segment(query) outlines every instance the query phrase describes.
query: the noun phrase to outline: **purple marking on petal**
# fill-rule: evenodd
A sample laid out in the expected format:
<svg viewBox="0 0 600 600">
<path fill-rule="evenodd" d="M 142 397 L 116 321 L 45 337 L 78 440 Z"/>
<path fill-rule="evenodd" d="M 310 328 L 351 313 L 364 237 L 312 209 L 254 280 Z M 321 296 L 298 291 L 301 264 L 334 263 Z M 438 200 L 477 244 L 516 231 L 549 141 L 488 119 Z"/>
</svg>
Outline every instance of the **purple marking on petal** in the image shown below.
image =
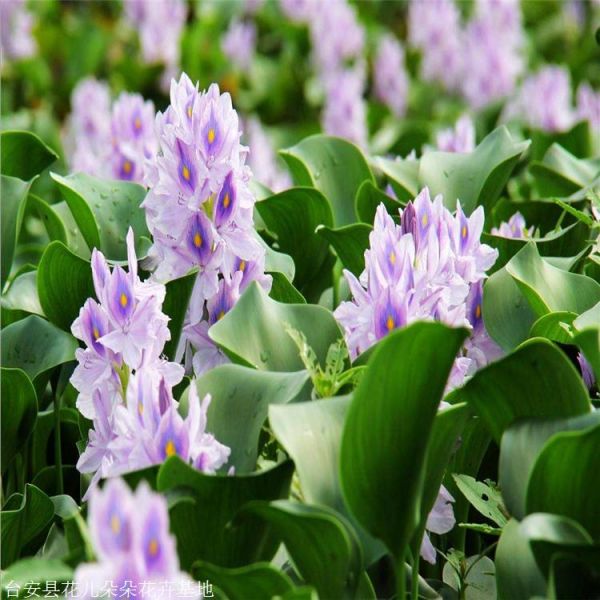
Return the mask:
<svg viewBox="0 0 600 600">
<path fill-rule="evenodd" d="M 206 266 L 212 254 L 212 250 L 213 238 L 209 222 L 206 216 L 202 212 L 196 213 L 191 221 L 187 236 L 187 242 L 188 248 L 198 263 Z"/>
<path fill-rule="evenodd" d="M 205 149 L 205 155 L 208 157 L 215 156 L 218 152 L 222 142 L 222 133 L 220 125 L 215 116 L 214 107 L 211 102 L 210 112 L 210 116 L 202 130 L 202 142 Z"/>
<path fill-rule="evenodd" d="M 375 322 L 375 334 L 378 340 L 382 338 L 395 329 L 404 325 L 406 320 L 404 311 L 400 302 L 394 296 L 393 292 L 389 288 L 383 293 L 382 300 L 376 307 L 374 316 Z"/>
<path fill-rule="evenodd" d="M 176 143 L 177 150 L 179 157 L 178 174 L 180 183 L 192 193 L 195 191 L 197 183 L 197 176 L 193 158 L 187 147 L 178 139 Z"/>
<path fill-rule="evenodd" d="M 120 160 L 119 167 L 119 179 L 126 180 L 133 180 L 135 176 L 136 168 L 134 161 L 127 157 L 122 156 Z"/>
<path fill-rule="evenodd" d="M 222 188 L 218 197 L 214 212 L 214 221 L 216 226 L 219 227 L 225 224 L 230 220 L 236 205 L 236 200 L 237 192 L 233 180 L 233 171 L 230 171 L 226 177 Z"/>
<path fill-rule="evenodd" d="M 116 285 L 113 286 L 110 302 L 112 312 L 119 322 L 123 322 L 129 319 L 134 309 L 134 296 L 132 287 L 128 276 L 121 267 L 116 267 L 112 274 L 116 279 Z"/>
</svg>

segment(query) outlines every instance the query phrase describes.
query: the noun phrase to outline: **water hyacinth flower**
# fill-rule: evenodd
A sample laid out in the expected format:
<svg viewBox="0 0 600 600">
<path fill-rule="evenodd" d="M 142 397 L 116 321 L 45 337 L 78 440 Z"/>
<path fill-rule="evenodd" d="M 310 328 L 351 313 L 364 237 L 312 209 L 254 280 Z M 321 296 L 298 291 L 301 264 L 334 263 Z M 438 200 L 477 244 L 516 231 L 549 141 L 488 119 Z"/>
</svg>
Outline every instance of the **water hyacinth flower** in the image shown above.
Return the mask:
<svg viewBox="0 0 600 600">
<path fill-rule="evenodd" d="M 457 121 L 454 127 L 439 131 L 436 136 L 436 143 L 438 150 L 448 152 L 468 153 L 473 151 L 475 147 L 475 127 L 471 118 L 467 115 L 462 115 Z"/>
<path fill-rule="evenodd" d="M 253 228 L 253 208 L 255 199 L 249 188 L 251 170 L 246 164 L 249 149 L 240 143 L 241 134 L 238 116 L 232 106 L 230 94 L 220 94 L 218 86 L 214 84 L 205 92 L 201 92 L 184 73 L 178 82 L 171 81 L 171 105 L 156 117 L 156 130 L 161 149 L 146 180 L 149 191 L 142 205 L 146 212 L 147 222 L 154 241 L 150 254 L 156 267 L 152 277 L 158 281 L 169 281 L 197 268 L 198 272 L 187 315 L 185 332 L 191 332 L 196 325 L 208 322 L 206 316 L 209 305 L 219 294 L 220 281 L 227 277 L 234 278 L 233 268 L 240 271 L 242 282 L 248 282 L 250 275 L 269 290 L 272 279 L 264 275 L 265 249 L 258 240 Z"/>
<path fill-rule="evenodd" d="M 222 51 L 238 70 L 245 70 L 249 68 L 253 60 L 256 48 L 256 26 L 251 22 L 233 20 L 230 24 L 222 39 L 221 44 Z"/>
<path fill-rule="evenodd" d="M 250 150 L 248 156 L 248 163 L 256 179 L 274 192 L 279 192 L 292 186 L 291 178 L 288 172 L 280 168 L 275 151 L 263 127 L 257 118 L 253 117 L 246 120 L 245 127 L 245 137 Z"/>
<path fill-rule="evenodd" d="M 32 35 L 33 21 L 33 17 L 27 9 L 25 5 L 25 0 L 3 0 L 0 4 L 0 47 L 3 57 L 16 60 L 30 57 L 34 55 L 36 51 L 36 42 Z"/>
<path fill-rule="evenodd" d="M 594 92 L 593 88 L 588 83 L 584 82 L 579 85 L 577 90 L 576 101 L 576 108 L 577 118 L 581 120 L 586 120 L 589 122 L 592 132 L 600 133 L 600 91 Z"/>
<path fill-rule="evenodd" d="M 425 560 L 431 564 L 435 564 L 436 560 L 436 551 L 431 542 L 428 532 L 434 533 L 439 535 L 447 533 L 452 530 L 455 524 L 455 519 L 452 506 L 454 499 L 447 489 L 442 485 L 439 491 L 438 496 L 433 507 L 428 516 L 426 523 L 426 530 L 423 537 L 420 554 Z"/>
<path fill-rule="evenodd" d="M 463 67 L 462 34 L 459 11 L 453 0 L 411 0 L 409 5 L 408 18 L 408 40 L 411 46 L 421 51 L 421 63 L 420 68 L 421 76 L 427 81 L 441 83 L 447 90 L 454 91 L 460 89 Z"/>
<path fill-rule="evenodd" d="M 575 117 L 572 105 L 572 95 L 569 70 L 555 65 L 548 65 L 525 79 L 516 98 L 507 105 L 504 112 L 505 118 L 519 118 L 532 128 L 540 129 L 549 132 L 563 132 L 573 125 Z"/>
<path fill-rule="evenodd" d="M 596 384 L 596 380 L 594 372 L 590 364 L 581 352 L 577 353 L 577 361 L 578 361 L 584 383 L 586 385 L 587 389 L 591 391 Z"/>
<path fill-rule="evenodd" d="M 502 222 L 497 229 L 495 226 L 491 231 L 492 235 L 502 236 L 500 237 L 519 239 L 532 237 L 534 232 L 534 227 L 527 228 L 525 220 L 523 216 L 520 212 L 517 212 L 511 216 L 508 222 Z"/>
<path fill-rule="evenodd" d="M 174 537 L 170 534 L 167 501 L 159 494 L 152 492 L 146 482 L 140 483 L 134 493 L 119 479 L 114 479 L 106 483 L 103 490 L 95 489 L 90 498 L 88 521 L 94 551 L 98 562 L 80 564 L 74 573 L 74 591 L 66 597 L 89 598 L 116 595 L 122 597 L 156 599 L 202 598 L 201 591 L 197 583 L 186 573 L 181 571 Z"/>
<path fill-rule="evenodd" d="M 391 331 L 418 320 L 439 320 L 451 326 L 475 326 L 469 320 L 467 301 L 471 288 L 486 278 L 486 272 L 495 262 L 499 252 L 480 242 L 484 218 L 482 206 L 478 208 L 467 218 L 458 202 L 455 216 L 444 205 L 440 195 L 432 201 L 425 187 L 421 192 L 400 214 L 400 224 L 396 225 L 382 204 L 377 209 L 374 226 L 369 238 L 370 246 L 365 253 L 365 270 L 358 279 L 351 272 L 343 271 L 352 295 L 352 300 L 341 303 L 333 314 L 343 327 L 350 354 L 353 359 Z M 455 378 L 452 383 L 461 382 L 469 373 L 470 359 L 463 355 L 454 367 L 461 377 Z"/>
<path fill-rule="evenodd" d="M 377 98 L 385 104 L 396 117 L 404 116 L 406 109 L 408 86 L 408 77 L 405 66 L 403 46 L 391 35 L 384 35 L 379 42 L 373 70 L 375 94 Z"/>
<path fill-rule="evenodd" d="M 145 177 L 146 161 L 157 153 L 157 145 L 153 127 L 154 117 L 154 104 L 150 101 L 144 101 L 140 94 L 121 93 L 111 108 L 108 86 L 89 77 L 78 84 L 72 94 L 72 112 L 70 117 L 66 139 L 67 152 L 72 169 L 100 177 L 130 181 L 141 183 Z"/>
<path fill-rule="evenodd" d="M 290 20 L 297 23 L 305 23 L 309 21 L 317 8 L 321 9 L 314 0 L 279 0 L 280 7 L 285 16 Z"/>
</svg>

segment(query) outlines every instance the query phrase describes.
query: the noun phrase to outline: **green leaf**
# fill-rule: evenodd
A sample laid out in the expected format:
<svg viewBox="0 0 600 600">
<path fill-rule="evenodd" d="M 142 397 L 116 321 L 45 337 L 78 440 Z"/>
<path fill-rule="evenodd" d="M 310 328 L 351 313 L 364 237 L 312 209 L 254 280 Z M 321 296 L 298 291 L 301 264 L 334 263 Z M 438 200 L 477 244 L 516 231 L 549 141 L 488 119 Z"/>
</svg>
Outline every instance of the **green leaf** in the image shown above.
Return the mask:
<svg viewBox="0 0 600 600">
<path fill-rule="evenodd" d="M 314 135 L 304 139 L 298 144 L 280 152 L 290 168 L 296 185 L 312 186 L 321 191 L 331 204 L 335 225 L 339 227 L 355 222 L 354 199 L 361 184 L 367 180 L 374 181 L 371 171 L 363 154 L 356 146 L 344 139 L 321 135 Z"/>
<path fill-rule="evenodd" d="M 2 190 L 1 215 L 1 241 L 0 266 L 1 288 L 3 289 L 10 272 L 26 205 L 26 201 L 31 183 L 12 177 L 0 175 L 0 186 Z"/>
<path fill-rule="evenodd" d="M 38 297 L 37 288 L 38 271 L 34 270 L 32 271 L 27 271 L 15 276 L 11 282 L 7 291 L 3 295 L 1 299 L 1 303 L 3 311 L 13 311 L 22 315 L 22 317 L 27 316 L 27 313 L 45 316 Z M 3 326 L 9 324 L 6 319 L 3 319 Z"/>
<path fill-rule="evenodd" d="M 589 309 L 600 301 L 600 285 L 592 279 L 583 275 L 568 272 L 553 266 L 540 257 L 535 245 L 530 242 L 518 253 L 511 260 L 506 266 L 507 271 L 515 281 L 528 301 L 532 309 L 538 317 L 553 311 L 568 311 L 579 314 Z"/>
<path fill-rule="evenodd" d="M 37 584 L 38 593 L 45 594 L 45 589 L 51 590 L 51 586 L 45 587 L 46 582 L 57 583 L 57 589 L 61 590 L 61 585 L 73 581 L 73 569 L 59 560 L 33 557 L 21 560 L 11 565 L 2 575 L 2 598 L 25 598 L 30 597 L 29 589 L 34 590 L 37 586 L 26 587 L 32 583 Z"/>
<path fill-rule="evenodd" d="M 461 567 L 466 572 L 462 581 L 452 564 L 448 562 L 444 565 L 443 574 L 443 581 L 448 585 L 458 592 L 461 587 L 464 589 L 463 596 L 465 600 L 488 600 L 496 598 L 495 566 L 492 560 L 486 556 L 475 555 L 462 560 Z"/>
<path fill-rule="evenodd" d="M 392 159 L 378 156 L 373 158 L 372 163 L 374 167 L 382 172 L 388 179 L 399 201 L 408 201 L 415 198 L 421 189 L 421 185 L 419 179 L 419 160 L 407 159 L 402 160 L 398 158 Z"/>
<path fill-rule="evenodd" d="M 228 466 L 234 466 L 237 473 L 253 472 L 256 464 L 259 437 L 271 404 L 282 404 L 310 399 L 311 387 L 306 371 L 287 373 L 261 371 L 237 365 L 223 365 L 208 372 L 195 381 L 200 400 L 208 393 L 213 399 L 208 409 L 207 428 L 220 442 L 232 448 Z"/>
<path fill-rule="evenodd" d="M 276 437 L 294 462 L 300 483 L 302 496 L 309 504 L 328 506 L 348 519 L 352 524 L 360 537 L 366 564 L 370 565 L 385 552 L 382 544 L 367 533 L 348 509 L 342 495 L 339 472 L 340 445 L 343 426 L 350 401 L 349 397 L 344 396 L 312 401 L 282 405 L 270 405 L 269 410 L 269 423 Z"/>
<path fill-rule="evenodd" d="M 327 243 L 315 233 L 318 226 L 322 225 L 331 226 L 333 222 L 331 208 L 323 194 L 313 188 L 292 188 L 256 203 L 256 208 L 270 233 L 275 235 L 279 249 L 293 258 L 295 265 L 294 285 L 302 292 L 317 276 L 320 270 L 325 265 L 329 251 Z"/>
<path fill-rule="evenodd" d="M 38 267 L 37 286 L 40 302 L 45 314 L 51 322 L 69 332 L 73 322 L 77 317 L 81 308 L 87 299 L 95 296 L 91 267 L 90 263 L 74 254 L 62 242 L 56 241 L 49 244 L 43 254 Z"/>
<path fill-rule="evenodd" d="M 286 574 L 276 569 L 268 563 L 264 562 L 251 564 L 243 567 L 231 569 L 220 567 L 204 561 L 196 561 L 192 567 L 192 574 L 197 581 L 208 581 L 223 591 L 229 600 L 245 600 L 249 598 L 269 598 L 280 597 L 294 588 L 294 584 Z"/>
<path fill-rule="evenodd" d="M 477 481 L 472 477 L 465 475 L 452 475 L 458 487 L 463 494 L 474 508 L 481 514 L 492 521 L 501 528 L 505 526 L 507 522 L 506 512 L 502 503 L 502 497 L 500 491 L 483 482 Z"/>
<path fill-rule="evenodd" d="M 327 227 L 319 227 L 318 234 L 327 240 L 332 247 L 345 268 L 346 268 L 358 277 L 365 268 L 364 252 L 369 246 L 369 236 L 372 230 L 372 227 L 363 223 L 357 223 L 336 229 L 332 229 Z"/>
<path fill-rule="evenodd" d="M 288 324 L 305 334 L 308 342 L 315 352 L 319 361 L 324 362 L 330 345 L 342 336 L 340 328 L 330 312 L 320 306 L 299 304 L 295 305 L 279 303 L 269 298 L 259 285 L 252 283 L 233 308 L 223 318 L 210 328 L 209 335 L 233 360 L 263 370 L 286 371 L 296 371 L 304 368 L 295 344 L 286 332 L 284 325 Z"/>
<path fill-rule="evenodd" d="M 34 485 L 26 484 L 24 494 L 13 494 L 6 502 L 1 513 L 2 524 L 1 537 L 1 565 L 3 569 L 19 558 L 22 548 L 43 532 L 49 525 L 54 515 L 54 507 L 50 499 Z"/>
<path fill-rule="evenodd" d="M 1 368 L 1 387 L 1 455 L 1 471 L 3 475 L 11 461 L 28 439 L 34 426 L 37 412 L 37 399 L 34 387 L 25 372 L 19 369 Z"/>
<path fill-rule="evenodd" d="M 314 587 L 322 598 L 341 598 L 347 595 L 353 597 L 362 568 L 362 559 L 358 542 L 353 532 L 332 509 L 291 502 L 286 500 L 270 502 L 252 502 L 244 507 L 241 516 L 249 513 L 263 519 L 272 526 L 275 534 L 285 545 L 289 555 L 303 580 Z"/>
<path fill-rule="evenodd" d="M 276 551 L 277 543 L 269 534 L 265 524 L 256 519 L 248 519 L 233 528 L 229 523 L 242 506 L 252 500 L 273 500 L 287 497 L 293 472 L 293 464 L 289 461 L 278 465 L 270 470 L 247 475 L 207 475 L 186 464 L 176 457 L 171 457 L 160 467 L 157 479 L 157 489 L 161 492 L 180 488 L 194 500 L 176 503 L 170 510 L 170 529 L 175 536 L 182 569 L 189 569 L 196 560 L 208 560 L 220 566 L 237 567 L 261 560 L 270 560 Z"/>
<path fill-rule="evenodd" d="M 42 222 L 51 241 L 57 240 L 67 244 L 67 234 L 64 222 L 56 211 L 54 207 L 41 198 L 33 194 L 29 194 L 28 199 L 28 207 Z"/>
<path fill-rule="evenodd" d="M 51 172 L 52 179 L 57 183 L 90 250 L 95 247 L 102 251 L 109 260 L 127 260 L 126 235 L 129 227 L 132 227 L 135 235 L 136 247 L 140 257 L 144 255 L 149 241 L 149 233 L 146 225 L 145 212 L 140 206 L 146 194 L 146 189 L 135 183 L 120 181 L 111 181 L 99 179 L 83 173 L 78 173 L 64 177 Z M 143 235 L 146 239 L 146 244 L 142 245 L 144 241 L 140 239 Z"/>
<path fill-rule="evenodd" d="M 570 328 L 577 315 L 576 313 L 565 311 L 547 313 L 534 322 L 529 333 L 529 337 L 543 337 L 552 341 L 564 344 L 568 344 L 572 343 L 572 336 L 570 332 Z"/>
<path fill-rule="evenodd" d="M 45 169 L 57 159 L 58 155 L 34 134 L 28 131 L 2 131 L 0 135 L 0 154 L 1 174 L 27 181 L 31 180 Z"/>
<path fill-rule="evenodd" d="M 64 226 L 66 234 L 66 245 L 76 254 L 82 258 L 90 261 L 91 252 L 66 202 L 62 201 L 52 205 L 52 209 L 60 220 Z M 58 241 L 64 241 L 59 238 Z"/>
<path fill-rule="evenodd" d="M 487 366 L 476 373 L 465 385 L 456 392 L 456 399 L 470 403 L 473 409 L 482 417 L 495 440 L 499 442 L 505 429 L 518 419 L 528 417 L 569 417 L 588 413 L 591 408 L 589 397 L 579 374 L 564 354 L 550 342 L 537 338 L 527 342 L 510 355 Z"/>
<path fill-rule="evenodd" d="M 61 364 L 74 360 L 74 355 L 78 345 L 74 337 L 37 316 L 33 315 L 7 326 L 1 333 L 1 354 L 3 366 L 8 367 L 20 368 L 33 380 L 48 371 Z"/>
<path fill-rule="evenodd" d="M 537 564 L 528 538 L 522 530 L 521 525 L 517 520 L 511 519 L 504 528 L 497 547 L 495 557 L 498 598 L 514 600 L 529 600 L 535 596 L 546 598 L 546 582 Z"/>
<path fill-rule="evenodd" d="M 305 304 L 306 300 L 302 294 L 297 290 L 286 276 L 285 274 L 276 271 L 272 271 L 268 273 L 272 278 L 272 284 L 269 296 L 275 301 L 288 304 Z"/>
<path fill-rule="evenodd" d="M 165 300 L 161 309 L 170 319 L 168 326 L 171 334 L 171 338 L 165 345 L 163 352 L 170 360 L 174 360 L 175 355 L 183 327 L 185 315 L 196 279 L 197 273 L 194 271 L 184 276 L 173 280 L 166 284 L 166 291 Z"/>
<path fill-rule="evenodd" d="M 499 482 L 505 504 L 510 514 L 519 519 L 523 518 L 526 514 L 526 495 L 529 478 L 536 460 L 543 446 L 551 436 L 560 431 L 581 430 L 600 422 L 600 412 L 593 411 L 584 415 L 567 419 L 524 419 L 518 421 L 505 430 L 501 440 L 498 472 Z"/>
<path fill-rule="evenodd" d="M 351 510 L 368 531 L 385 542 L 398 561 L 404 557 L 404 549 L 420 520 L 419 507 L 424 466 L 429 438 L 439 404 L 455 357 L 467 333 L 462 329 L 451 329 L 439 323 L 418 323 L 392 333 L 379 343 L 369 362 L 369 366 L 354 394 L 344 427 L 341 450 L 341 479 L 344 496 Z"/>
<path fill-rule="evenodd" d="M 527 512 L 549 512 L 572 518 L 585 528 L 595 541 L 600 541 L 600 520 L 598 519 L 597 508 L 600 502 L 600 487 L 589 484 L 595 479 L 600 468 L 600 455 L 598 451 L 600 443 L 600 425 L 596 425 L 586 430 L 561 432 L 553 436 L 546 444 L 540 453 L 533 467 L 527 488 L 527 498 L 526 502 Z"/>
<path fill-rule="evenodd" d="M 522 342 L 528 338 L 530 330 L 536 320 L 535 314 L 515 281 L 504 267 L 492 275 L 484 285 L 483 302 L 483 319 L 487 331 L 494 341 L 505 351 L 511 351 Z"/>
<path fill-rule="evenodd" d="M 421 158 L 419 166 L 419 187 L 428 186 L 432 195 L 443 194 L 444 205 L 454 211 L 458 199 L 466 214 L 473 212 L 477 206 L 483 205 L 487 214 L 501 193 L 513 169 L 520 157 L 529 145 L 529 141 L 518 142 L 513 140 L 507 128 L 503 126 L 490 133 L 471 153 L 428 152 Z"/>
<path fill-rule="evenodd" d="M 403 209 L 403 204 L 397 200 L 389 196 L 378 188 L 369 179 L 362 184 L 358 190 L 355 201 L 355 208 L 358 219 L 363 222 L 369 224 L 373 224 L 376 212 L 379 205 L 383 203 L 387 211 L 393 215 L 398 215 L 399 209 Z"/>
</svg>

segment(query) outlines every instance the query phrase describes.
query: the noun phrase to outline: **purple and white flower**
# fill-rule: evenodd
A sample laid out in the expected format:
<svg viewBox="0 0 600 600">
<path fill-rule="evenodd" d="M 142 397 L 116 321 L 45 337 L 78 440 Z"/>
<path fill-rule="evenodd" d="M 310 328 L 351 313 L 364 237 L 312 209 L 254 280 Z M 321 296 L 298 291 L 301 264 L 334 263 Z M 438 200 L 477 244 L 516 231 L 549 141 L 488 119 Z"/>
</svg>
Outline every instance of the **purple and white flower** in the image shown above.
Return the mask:
<svg viewBox="0 0 600 600">
<path fill-rule="evenodd" d="M 225 55 L 239 71 L 247 70 L 251 65 L 256 49 L 256 27 L 253 22 L 234 20 L 230 24 L 221 41 L 221 47 Z"/>
<path fill-rule="evenodd" d="M 450 152 L 467 153 L 472 152 L 475 148 L 475 127 L 471 118 L 467 115 L 462 115 L 457 121 L 454 127 L 439 131 L 436 136 L 436 141 L 437 149 L 441 151 Z"/>
<path fill-rule="evenodd" d="M 523 216 L 520 212 L 517 212 L 511 216 L 508 222 L 503 222 L 497 227 L 492 228 L 491 233 L 501 237 L 518 239 L 525 238 L 532 238 L 534 231 L 534 227 L 527 228 L 525 220 Z"/>
<path fill-rule="evenodd" d="M 387 106 L 396 118 L 403 117 L 406 111 L 408 88 L 408 77 L 405 66 L 403 46 L 391 35 L 384 35 L 379 43 L 373 69 L 375 96 Z"/>
<path fill-rule="evenodd" d="M 3 0 L 0 4 L 0 49 L 3 56 L 7 59 L 19 60 L 20 59 L 31 57 L 35 54 L 37 45 L 32 33 L 33 23 L 33 17 L 27 9 L 25 5 L 25 0 Z"/>
</svg>

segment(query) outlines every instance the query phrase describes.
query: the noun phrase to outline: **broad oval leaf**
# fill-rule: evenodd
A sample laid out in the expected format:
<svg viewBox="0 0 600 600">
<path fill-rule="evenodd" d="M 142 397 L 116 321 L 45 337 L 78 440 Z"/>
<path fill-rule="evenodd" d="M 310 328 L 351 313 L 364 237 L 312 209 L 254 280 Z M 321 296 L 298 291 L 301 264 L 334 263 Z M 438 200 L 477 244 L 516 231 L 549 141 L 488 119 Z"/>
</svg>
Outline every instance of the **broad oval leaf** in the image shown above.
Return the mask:
<svg viewBox="0 0 600 600">
<path fill-rule="evenodd" d="M 2 131 L 0 135 L 0 161 L 2 174 L 28 181 L 32 179 L 53 163 L 59 156 L 50 148 L 34 133 L 27 131 Z"/>
<path fill-rule="evenodd" d="M 358 277 L 365 270 L 365 263 L 364 252 L 369 248 L 369 237 L 372 230 L 372 226 L 362 223 L 358 223 L 334 229 L 327 227 L 319 227 L 318 234 L 327 240 L 337 255 L 344 267 L 350 271 Z"/>
</svg>

